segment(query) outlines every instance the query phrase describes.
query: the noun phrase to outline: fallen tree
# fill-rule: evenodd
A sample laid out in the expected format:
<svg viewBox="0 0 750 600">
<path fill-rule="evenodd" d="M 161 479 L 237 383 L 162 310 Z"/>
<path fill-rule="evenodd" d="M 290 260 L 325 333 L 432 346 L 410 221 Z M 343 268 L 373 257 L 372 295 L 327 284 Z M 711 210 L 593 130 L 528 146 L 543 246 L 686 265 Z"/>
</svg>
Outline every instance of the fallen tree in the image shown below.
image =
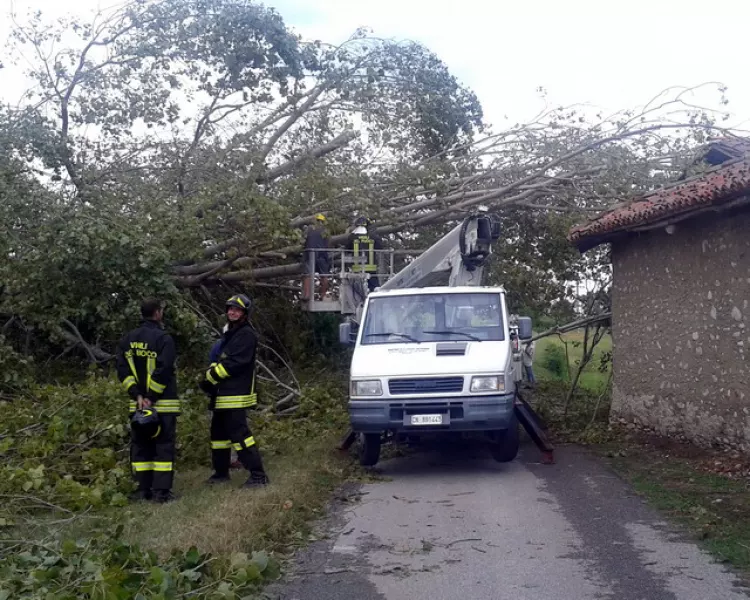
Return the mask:
<svg viewBox="0 0 750 600">
<path fill-rule="evenodd" d="M 513 301 L 522 305 L 544 285 L 544 302 L 564 295 L 566 282 L 580 278 L 599 256 L 579 258 L 560 244 L 567 223 L 655 187 L 689 169 L 706 137 L 718 131 L 719 113 L 690 104 L 691 89 L 671 89 L 641 108 L 604 117 L 568 107 L 546 110 L 530 122 L 494 132 L 482 121 L 481 105 L 432 52 L 417 43 L 380 40 L 361 30 L 340 46 L 302 40 L 288 29 L 274 10 L 250 3 L 223 0 L 209 8 L 192 0 L 131 2 L 86 20 L 72 18 L 50 25 L 37 13 L 25 21 L 14 16 L 13 58 L 22 60 L 34 85 L 17 107 L 0 109 L 0 235 L 1 314 L 6 315 L 8 343 L 30 355 L 37 349 L 45 358 L 76 355 L 105 364 L 120 333 L 136 319 L 139 298 L 155 292 L 171 302 L 170 322 L 189 360 L 203 361 L 206 345 L 219 326 L 221 298 L 237 287 L 249 287 L 255 296 L 263 289 L 269 306 L 292 307 L 300 264 L 301 228 L 318 212 L 328 214 L 333 245 L 340 244 L 355 212 L 371 215 L 390 246 L 407 252 L 428 246 L 458 219 L 483 207 L 500 215 L 508 232 L 490 274 L 516 290 L 529 288 Z M 282 340 L 274 339 L 264 360 L 276 378 L 277 402 L 287 397 L 293 360 L 275 361 L 269 350 Z M 257 320 L 265 336 L 270 322 Z"/>
</svg>

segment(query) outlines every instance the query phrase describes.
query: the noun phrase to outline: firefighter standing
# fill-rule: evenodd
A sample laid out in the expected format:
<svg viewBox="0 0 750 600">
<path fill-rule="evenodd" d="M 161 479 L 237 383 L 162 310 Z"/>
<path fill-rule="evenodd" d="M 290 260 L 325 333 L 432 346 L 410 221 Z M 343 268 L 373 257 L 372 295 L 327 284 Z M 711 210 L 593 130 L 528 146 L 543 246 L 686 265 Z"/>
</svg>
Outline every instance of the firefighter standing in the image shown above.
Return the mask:
<svg viewBox="0 0 750 600">
<path fill-rule="evenodd" d="M 211 447 L 214 472 L 208 483 L 218 483 L 229 481 L 230 457 L 232 448 L 236 451 L 238 459 L 250 474 L 245 486 L 250 487 L 264 486 L 270 482 L 264 470 L 260 453 L 247 421 L 247 409 L 258 403 L 255 391 L 255 370 L 257 339 L 249 323 L 249 315 L 253 304 L 247 296 L 240 294 L 231 297 L 226 304 L 226 311 L 229 328 L 223 336 L 219 360 L 211 365 L 200 384 L 201 389 L 209 395 L 213 414 L 211 424 Z"/>
<path fill-rule="evenodd" d="M 314 253 L 314 272 L 310 273 L 308 272 L 304 279 L 303 300 L 310 300 L 314 299 L 313 292 L 314 273 L 321 274 L 320 289 L 320 295 L 323 299 L 328 292 L 329 284 L 329 276 L 331 268 L 329 251 L 328 253 L 327 249 L 329 245 L 325 228 L 326 218 L 323 214 L 317 214 L 315 218 L 316 224 L 308 228 L 306 233 L 304 258 L 306 271 L 310 268 L 311 254 Z"/>
<path fill-rule="evenodd" d="M 374 232 L 369 232 L 372 222 L 366 217 L 362 216 L 357 218 L 355 222 L 355 228 L 349 236 L 347 244 L 347 249 L 353 252 L 355 262 L 352 268 L 352 272 L 365 272 L 369 274 L 368 283 L 369 290 L 373 291 L 379 286 L 378 269 L 377 251 L 382 250 L 382 239 Z"/>
<path fill-rule="evenodd" d="M 175 498 L 171 491 L 173 482 L 177 418 L 180 413 L 180 402 L 178 398 L 175 370 L 176 349 L 173 339 L 164 329 L 163 322 L 164 308 L 160 301 L 153 299 L 146 299 L 141 306 L 142 321 L 139 327 L 126 334 L 119 343 L 116 356 L 116 366 L 119 379 L 131 398 L 129 410 L 132 421 L 138 424 L 140 420 L 159 419 L 154 431 L 145 438 L 134 430 L 131 445 L 131 463 L 139 489 L 130 497 L 135 500 L 155 500 L 159 502 L 169 502 Z"/>
</svg>

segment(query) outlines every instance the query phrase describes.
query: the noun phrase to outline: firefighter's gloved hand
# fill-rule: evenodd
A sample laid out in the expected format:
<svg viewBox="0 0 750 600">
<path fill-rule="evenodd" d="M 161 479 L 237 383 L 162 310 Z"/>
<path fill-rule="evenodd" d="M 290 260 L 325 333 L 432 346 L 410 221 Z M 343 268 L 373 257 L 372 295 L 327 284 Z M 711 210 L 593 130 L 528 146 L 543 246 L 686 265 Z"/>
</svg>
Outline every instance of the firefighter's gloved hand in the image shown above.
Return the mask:
<svg viewBox="0 0 750 600">
<path fill-rule="evenodd" d="M 208 381 L 203 379 L 199 384 L 200 389 L 210 397 L 214 396 L 216 393 L 216 386 Z"/>
</svg>

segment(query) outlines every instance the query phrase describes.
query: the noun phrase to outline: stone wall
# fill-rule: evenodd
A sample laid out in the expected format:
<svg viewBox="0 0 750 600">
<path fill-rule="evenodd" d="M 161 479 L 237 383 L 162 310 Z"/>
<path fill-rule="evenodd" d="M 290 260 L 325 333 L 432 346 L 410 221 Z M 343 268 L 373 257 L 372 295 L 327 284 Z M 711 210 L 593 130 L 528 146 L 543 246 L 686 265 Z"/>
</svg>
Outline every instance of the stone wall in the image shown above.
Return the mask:
<svg viewBox="0 0 750 600">
<path fill-rule="evenodd" d="M 614 276 L 613 303 L 614 378 L 612 418 L 647 427 L 666 435 L 682 436 L 700 445 L 719 444 L 750 452 L 750 248 L 750 211 L 744 213 L 704 216 L 676 225 L 671 236 L 663 228 L 615 243 L 612 249 Z"/>
</svg>

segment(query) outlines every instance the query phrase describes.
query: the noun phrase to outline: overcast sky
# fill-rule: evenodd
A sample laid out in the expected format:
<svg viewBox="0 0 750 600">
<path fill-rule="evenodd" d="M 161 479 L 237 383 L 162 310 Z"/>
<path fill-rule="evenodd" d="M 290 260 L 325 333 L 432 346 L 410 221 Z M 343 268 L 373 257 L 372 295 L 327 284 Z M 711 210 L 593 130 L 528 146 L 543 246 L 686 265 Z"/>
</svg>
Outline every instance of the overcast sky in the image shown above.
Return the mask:
<svg viewBox="0 0 750 600">
<path fill-rule="evenodd" d="M 334 43 L 344 41 L 359 26 L 371 27 L 376 36 L 421 41 L 440 56 L 459 79 L 478 94 L 488 120 L 501 128 L 506 117 L 513 121 L 528 119 L 544 106 L 536 90 L 543 85 L 552 104 L 584 103 L 611 110 L 641 105 L 668 86 L 690 86 L 709 81 L 720 81 L 728 86 L 729 108 L 735 115 L 731 124 L 750 122 L 750 78 L 747 74 L 747 25 L 750 21 L 750 2 L 716 3 L 694 0 L 501 0 L 447 0 L 443 8 L 434 0 L 274 0 L 265 4 L 276 7 L 288 24 L 304 37 Z M 7 14 L 12 5 L 20 16 L 30 7 L 55 15 L 72 6 L 55 0 L 1 0 L 0 39 L 7 37 L 8 28 Z M 6 70 L 0 71 L 0 95 L 10 101 L 17 99 L 21 88 L 20 80 Z M 112 0 L 78 0 L 72 9 L 78 12 L 109 5 Z M 695 99 L 717 107 L 718 96 L 713 93 Z"/>
</svg>

